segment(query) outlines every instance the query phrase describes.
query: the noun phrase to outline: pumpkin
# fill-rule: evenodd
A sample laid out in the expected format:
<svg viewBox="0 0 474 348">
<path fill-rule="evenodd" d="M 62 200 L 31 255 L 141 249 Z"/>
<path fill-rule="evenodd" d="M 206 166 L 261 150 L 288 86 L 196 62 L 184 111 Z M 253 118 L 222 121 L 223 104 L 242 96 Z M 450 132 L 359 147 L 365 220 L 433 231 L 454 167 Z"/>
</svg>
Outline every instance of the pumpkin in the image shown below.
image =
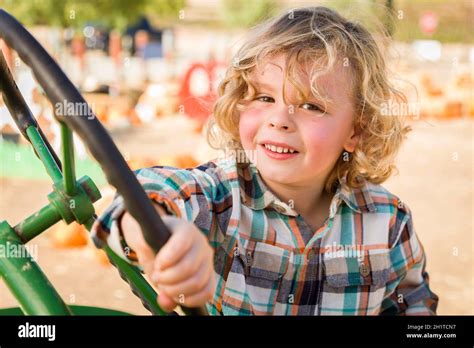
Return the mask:
<svg viewBox="0 0 474 348">
<path fill-rule="evenodd" d="M 199 164 L 192 156 L 188 155 L 180 155 L 178 156 L 177 156 L 176 160 L 179 168 L 188 168 L 195 167 Z"/>
<path fill-rule="evenodd" d="M 188 168 L 195 167 L 199 164 L 192 156 L 188 155 L 177 155 L 175 156 L 166 156 L 162 157 L 157 161 L 157 165 L 166 166 L 170 166 L 178 168 Z"/>
<path fill-rule="evenodd" d="M 72 222 L 71 224 L 67 225 L 62 221 L 57 224 L 52 232 L 51 237 L 52 242 L 54 247 L 61 248 L 67 248 L 87 246 L 88 242 L 88 233 L 86 229 L 81 225 L 76 222 Z"/>
<path fill-rule="evenodd" d="M 97 249 L 95 246 L 91 245 L 91 247 L 93 251 L 93 255 L 94 259 L 98 261 L 101 264 L 105 266 L 110 266 L 111 264 L 104 250 L 100 249 Z"/>
<path fill-rule="evenodd" d="M 462 102 L 456 101 L 450 101 L 445 104 L 444 115 L 443 113 L 443 118 L 447 119 L 460 118 L 463 114 L 463 106 Z"/>
<path fill-rule="evenodd" d="M 130 169 L 134 170 L 142 168 L 150 167 L 156 164 L 156 163 L 157 162 L 147 158 L 132 158 L 126 162 L 129 165 Z"/>
<path fill-rule="evenodd" d="M 158 165 L 163 166 L 169 166 L 177 168 L 187 168 L 196 167 L 199 163 L 195 160 L 193 156 L 185 154 L 183 155 L 166 156 L 160 157 L 157 161 L 150 158 L 132 158 L 126 162 L 133 171 L 140 168 L 145 168 L 154 166 Z"/>
<path fill-rule="evenodd" d="M 430 76 L 426 74 L 422 75 L 420 79 L 420 83 L 423 89 L 427 94 L 428 96 L 433 97 L 439 97 L 444 95 L 443 91 L 440 87 L 433 83 L 431 76 Z"/>
</svg>

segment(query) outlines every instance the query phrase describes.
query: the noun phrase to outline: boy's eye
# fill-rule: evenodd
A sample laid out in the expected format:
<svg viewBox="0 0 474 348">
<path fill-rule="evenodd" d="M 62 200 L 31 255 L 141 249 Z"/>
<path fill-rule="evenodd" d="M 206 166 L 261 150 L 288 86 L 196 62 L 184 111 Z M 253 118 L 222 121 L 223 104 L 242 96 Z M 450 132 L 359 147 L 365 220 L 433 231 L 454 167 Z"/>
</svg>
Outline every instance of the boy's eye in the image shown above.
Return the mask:
<svg viewBox="0 0 474 348">
<path fill-rule="evenodd" d="M 270 97 L 266 96 L 260 96 L 255 99 L 256 100 L 266 103 L 270 103 L 274 102 L 274 99 Z"/>
<path fill-rule="evenodd" d="M 310 111 L 314 111 L 324 113 L 326 112 L 323 108 L 317 105 L 309 103 L 305 103 L 301 105 L 300 106 L 300 107 L 306 110 Z"/>
</svg>

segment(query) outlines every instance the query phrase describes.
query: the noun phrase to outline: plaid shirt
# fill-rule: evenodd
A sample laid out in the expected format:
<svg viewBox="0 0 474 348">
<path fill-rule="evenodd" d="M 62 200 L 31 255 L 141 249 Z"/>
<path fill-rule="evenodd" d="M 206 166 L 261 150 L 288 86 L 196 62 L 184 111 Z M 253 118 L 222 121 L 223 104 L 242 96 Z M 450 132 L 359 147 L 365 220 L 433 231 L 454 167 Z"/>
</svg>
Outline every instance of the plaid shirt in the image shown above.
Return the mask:
<svg viewBox="0 0 474 348">
<path fill-rule="evenodd" d="M 381 186 L 364 181 L 361 189 L 350 189 L 344 182 L 340 183 L 330 205 L 329 215 L 322 227 L 315 232 L 292 207 L 279 199 L 266 188 L 254 164 L 244 166 L 229 158 L 220 158 L 193 168 L 182 169 L 166 166 L 157 166 L 136 171 L 136 175 L 152 200 L 164 207 L 170 213 L 193 222 L 207 237 L 215 252 L 214 268 L 217 286 L 213 300 L 206 305 L 210 315 L 379 315 L 383 314 L 404 315 L 431 315 L 436 313 L 438 297 L 430 290 L 424 251 L 415 233 L 411 211 L 399 199 Z M 107 243 L 118 255 L 138 266 L 136 255 L 127 247 L 119 227 L 124 208 L 121 196 L 117 196 L 109 207 L 96 222 L 92 230 L 93 237 Z"/>
</svg>

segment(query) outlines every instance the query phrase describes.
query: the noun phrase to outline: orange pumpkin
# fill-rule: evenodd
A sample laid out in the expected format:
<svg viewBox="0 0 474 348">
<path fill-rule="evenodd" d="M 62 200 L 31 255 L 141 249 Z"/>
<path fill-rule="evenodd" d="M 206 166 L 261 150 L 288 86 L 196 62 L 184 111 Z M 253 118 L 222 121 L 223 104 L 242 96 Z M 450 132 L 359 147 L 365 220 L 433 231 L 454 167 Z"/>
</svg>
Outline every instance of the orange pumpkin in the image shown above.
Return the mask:
<svg viewBox="0 0 474 348">
<path fill-rule="evenodd" d="M 154 161 L 148 158 L 132 158 L 126 162 L 129 165 L 130 169 L 134 170 L 142 168 L 150 167 L 154 165 L 155 165 L 156 161 Z"/>
<path fill-rule="evenodd" d="M 199 164 L 192 156 L 188 155 L 180 155 L 178 156 L 177 156 L 176 160 L 179 168 L 188 168 L 195 167 Z"/>
<path fill-rule="evenodd" d="M 444 115 L 443 113 L 443 118 L 448 119 L 460 118 L 463 114 L 463 106 L 462 102 L 454 101 L 450 101 L 445 104 Z"/>
<path fill-rule="evenodd" d="M 110 266 L 111 264 L 104 250 L 95 248 L 96 247 L 92 245 L 93 250 L 94 254 L 94 258 L 101 264 L 105 266 Z"/>
<path fill-rule="evenodd" d="M 179 168 L 187 168 L 196 167 L 199 163 L 190 155 L 185 154 L 181 155 L 165 156 L 161 157 L 157 160 L 153 160 L 150 158 L 132 158 L 126 162 L 133 171 L 140 168 L 145 168 L 157 165 L 165 166 L 169 166 Z"/>
<path fill-rule="evenodd" d="M 81 225 L 75 222 L 68 225 L 61 221 L 57 224 L 52 232 L 51 237 L 52 242 L 55 247 L 60 248 L 67 248 L 87 246 L 88 242 L 88 233 L 86 229 Z"/>
<path fill-rule="evenodd" d="M 197 166 L 199 164 L 192 156 L 188 155 L 177 155 L 175 156 L 170 156 L 160 157 L 157 162 L 157 165 L 168 166 L 170 166 L 178 168 L 189 168 Z"/>
<path fill-rule="evenodd" d="M 430 75 L 425 74 L 421 77 L 420 82 L 421 85 L 428 96 L 435 97 L 439 97 L 444 95 L 443 91 L 440 87 L 433 83 L 433 81 Z"/>
</svg>

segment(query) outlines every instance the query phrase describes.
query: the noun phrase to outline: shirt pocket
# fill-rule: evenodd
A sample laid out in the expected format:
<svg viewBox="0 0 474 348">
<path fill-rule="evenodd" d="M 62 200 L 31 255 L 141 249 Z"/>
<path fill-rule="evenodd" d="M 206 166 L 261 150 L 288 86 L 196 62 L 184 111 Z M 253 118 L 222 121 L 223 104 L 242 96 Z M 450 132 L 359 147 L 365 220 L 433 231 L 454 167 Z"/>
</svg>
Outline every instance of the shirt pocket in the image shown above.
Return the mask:
<svg viewBox="0 0 474 348">
<path fill-rule="evenodd" d="M 323 259 L 323 286 L 320 303 L 321 307 L 321 314 L 331 315 L 359 315 L 378 314 L 384 297 L 386 286 L 389 281 L 391 270 L 391 262 L 388 250 L 381 251 L 370 251 L 360 260 L 355 257 L 339 257 Z"/>
<path fill-rule="evenodd" d="M 230 314 L 269 315 L 273 313 L 283 277 L 287 271 L 290 257 L 290 251 L 286 249 L 262 242 L 249 241 L 245 247 L 239 246 L 232 263 L 231 269 L 228 275 L 223 296 L 223 314 Z"/>
</svg>

